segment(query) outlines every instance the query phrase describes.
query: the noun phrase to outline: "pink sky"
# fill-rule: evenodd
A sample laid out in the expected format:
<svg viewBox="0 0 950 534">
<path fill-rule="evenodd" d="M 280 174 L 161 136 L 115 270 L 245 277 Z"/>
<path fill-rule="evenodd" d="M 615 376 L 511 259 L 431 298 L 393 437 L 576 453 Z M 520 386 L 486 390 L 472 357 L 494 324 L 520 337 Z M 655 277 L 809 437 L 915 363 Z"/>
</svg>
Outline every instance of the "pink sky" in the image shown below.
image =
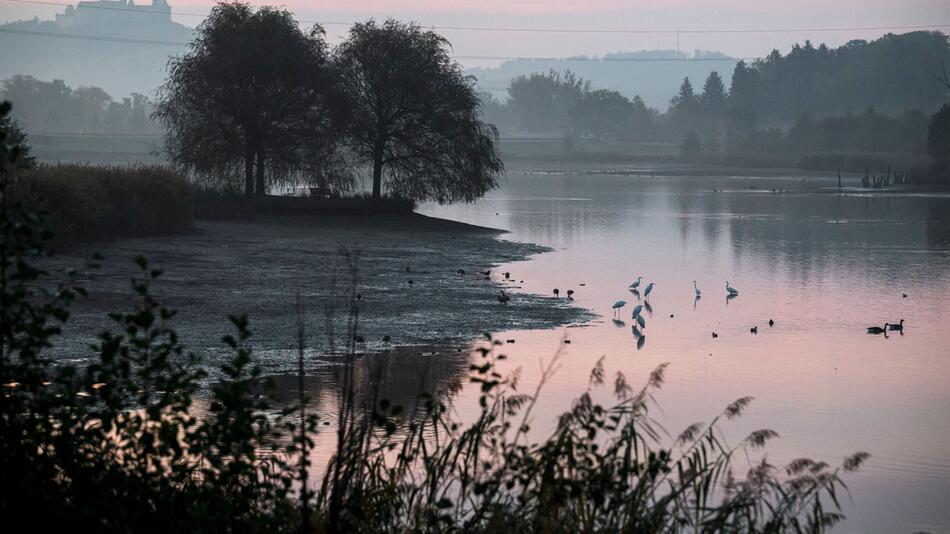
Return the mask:
<svg viewBox="0 0 950 534">
<path fill-rule="evenodd" d="M 471 26 L 596 29 L 732 29 L 912 26 L 950 23 L 950 2 L 942 0 L 798 0 L 793 2 L 774 0 L 665 0 L 604 0 L 587 3 L 567 0 L 400 0 L 361 0 L 357 1 L 292 0 L 276 4 L 292 9 L 302 21 L 349 21 L 376 18 L 394 17 L 435 26 Z M 584 34 L 485 32 L 442 30 L 454 45 L 455 52 L 460 55 L 517 56 L 564 56 L 580 54 L 596 55 L 619 50 L 668 49 L 676 47 L 676 34 Z M 873 39 L 886 31 L 869 31 L 730 34 L 680 34 L 680 49 L 687 51 L 699 49 L 720 51 L 737 57 L 760 56 L 775 48 L 785 51 L 794 43 L 807 39 L 836 46 L 854 38 Z M 0 0 L 0 20 L 40 17 L 49 18 L 63 7 L 10 3 Z M 214 3 L 207 0 L 169 0 L 173 10 L 183 13 L 205 13 Z M 336 42 L 346 30 L 346 25 L 327 25 L 331 42 Z M 193 27 L 201 18 L 182 14 L 174 17 L 182 23 Z M 469 67 L 498 62 L 465 60 Z"/>
</svg>

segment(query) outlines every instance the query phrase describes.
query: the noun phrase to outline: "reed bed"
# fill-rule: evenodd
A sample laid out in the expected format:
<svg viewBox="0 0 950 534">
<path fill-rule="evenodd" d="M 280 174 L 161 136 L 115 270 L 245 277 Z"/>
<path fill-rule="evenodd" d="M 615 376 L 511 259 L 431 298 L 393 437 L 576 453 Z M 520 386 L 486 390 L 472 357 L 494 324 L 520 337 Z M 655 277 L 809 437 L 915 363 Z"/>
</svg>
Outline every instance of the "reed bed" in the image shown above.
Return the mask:
<svg viewBox="0 0 950 534">
<path fill-rule="evenodd" d="M 122 237 L 148 236 L 183 232 L 191 229 L 194 221 L 192 191 L 186 178 L 170 169 L 154 166 L 122 167 L 108 167 L 77 165 L 41 165 L 20 173 L 10 192 L 11 196 L 37 212 L 45 212 L 48 227 L 55 230 L 57 246 Z"/>
</svg>

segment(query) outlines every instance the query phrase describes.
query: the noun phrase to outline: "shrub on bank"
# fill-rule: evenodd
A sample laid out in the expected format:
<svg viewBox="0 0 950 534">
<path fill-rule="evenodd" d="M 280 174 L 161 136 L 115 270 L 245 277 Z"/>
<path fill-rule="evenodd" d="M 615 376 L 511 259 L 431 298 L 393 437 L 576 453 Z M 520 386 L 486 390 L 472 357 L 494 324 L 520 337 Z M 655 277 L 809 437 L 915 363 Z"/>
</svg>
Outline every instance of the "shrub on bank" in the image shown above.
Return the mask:
<svg viewBox="0 0 950 534">
<path fill-rule="evenodd" d="M 186 231 L 193 227 L 193 212 L 191 188 L 186 178 L 168 168 L 152 166 L 130 167 L 109 167 L 74 165 L 42 165 L 21 173 L 12 188 L 11 195 L 31 208 L 46 213 L 49 226 L 56 229 L 57 244 L 62 245 L 120 237 L 146 236 Z"/>
</svg>

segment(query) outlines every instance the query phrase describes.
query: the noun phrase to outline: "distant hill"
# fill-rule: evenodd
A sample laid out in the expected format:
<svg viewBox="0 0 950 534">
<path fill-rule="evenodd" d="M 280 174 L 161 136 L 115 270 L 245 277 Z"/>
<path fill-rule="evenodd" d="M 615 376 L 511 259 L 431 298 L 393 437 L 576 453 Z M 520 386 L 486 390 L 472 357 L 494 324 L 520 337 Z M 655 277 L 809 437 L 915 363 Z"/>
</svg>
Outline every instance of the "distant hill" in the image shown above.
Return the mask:
<svg viewBox="0 0 950 534">
<path fill-rule="evenodd" d="M 677 91 L 684 77 L 688 76 L 699 87 L 712 70 L 716 70 L 727 80 L 738 61 L 722 53 L 698 50 L 691 54 L 673 50 L 645 51 L 612 53 L 601 57 L 580 57 L 564 60 L 538 60 L 522 59 L 507 61 L 495 68 L 475 68 L 467 71 L 478 79 L 480 86 L 504 102 L 507 86 L 513 77 L 539 72 L 570 70 L 591 83 L 594 88 L 616 90 L 630 98 L 638 94 L 648 106 L 665 112 L 671 98 Z"/>
<path fill-rule="evenodd" d="M 0 24 L 0 80 L 18 74 L 29 75 L 42 80 L 61 79 L 71 86 L 98 86 L 115 95 L 127 95 L 133 93 L 152 94 L 165 79 L 165 68 L 169 57 L 183 53 L 185 47 L 173 43 L 185 43 L 191 40 L 194 30 L 171 20 L 171 9 L 166 0 L 152 0 L 151 5 L 135 5 L 133 0 L 80 1 L 75 7 L 69 6 L 51 22 L 37 19 Z M 127 40 L 154 42 L 146 44 Z"/>
</svg>

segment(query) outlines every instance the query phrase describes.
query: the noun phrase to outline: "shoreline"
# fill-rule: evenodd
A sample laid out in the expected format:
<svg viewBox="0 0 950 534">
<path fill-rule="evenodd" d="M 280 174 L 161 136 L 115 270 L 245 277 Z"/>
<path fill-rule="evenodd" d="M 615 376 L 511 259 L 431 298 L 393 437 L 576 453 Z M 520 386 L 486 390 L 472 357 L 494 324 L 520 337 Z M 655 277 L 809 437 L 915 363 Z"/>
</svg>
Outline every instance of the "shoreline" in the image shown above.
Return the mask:
<svg viewBox="0 0 950 534">
<path fill-rule="evenodd" d="M 427 346 L 464 346 L 487 332 L 520 329 L 554 328 L 588 321 L 594 314 L 570 305 L 568 300 L 514 292 L 510 304 L 500 304 L 496 297 L 501 288 L 499 272 L 486 281 L 480 271 L 493 269 L 499 264 L 525 260 L 551 249 L 541 246 L 498 239 L 505 231 L 414 214 L 408 215 L 338 216 L 260 216 L 251 221 L 197 221 L 193 233 L 157 237 L 121 239 L 94 244 L 87 253 L 74 246 L 52 257 L 51 268 L 81 265 L 94 251 L 105 257 L 84 283 L 91 295 L 74 303 L 56 357 L 73 360 L 94 357 L 86 347 L 100 331 L 111 326 L 107 312 L 128 310 L 133 304 L 129 278 L 137 272 L 131 259 L 140 254 L 165 273 L 154 285 L 153 292 L 163 304 L 179 311 L 171 323 L 185 344 L 196 353 L 204 355 L 209 366 L 222 363 L 229 354 L 219 339 L 232 331 L 226 315 L 247 313 L 253 335 L 248 342 L 266 373 L 278 373 L 292 368 L 296 361 L 296 302 L 298 294 L 304 309 L 308 363 L 321 364 L 315 355 L 328 352 L 332 344 L 343 346 L 352 296 L 345 249 L 358 261 L 358 335 L 366 340 L 357 348 L 364 353 L 378 353 L 398 347 Z"/>
</svg>

